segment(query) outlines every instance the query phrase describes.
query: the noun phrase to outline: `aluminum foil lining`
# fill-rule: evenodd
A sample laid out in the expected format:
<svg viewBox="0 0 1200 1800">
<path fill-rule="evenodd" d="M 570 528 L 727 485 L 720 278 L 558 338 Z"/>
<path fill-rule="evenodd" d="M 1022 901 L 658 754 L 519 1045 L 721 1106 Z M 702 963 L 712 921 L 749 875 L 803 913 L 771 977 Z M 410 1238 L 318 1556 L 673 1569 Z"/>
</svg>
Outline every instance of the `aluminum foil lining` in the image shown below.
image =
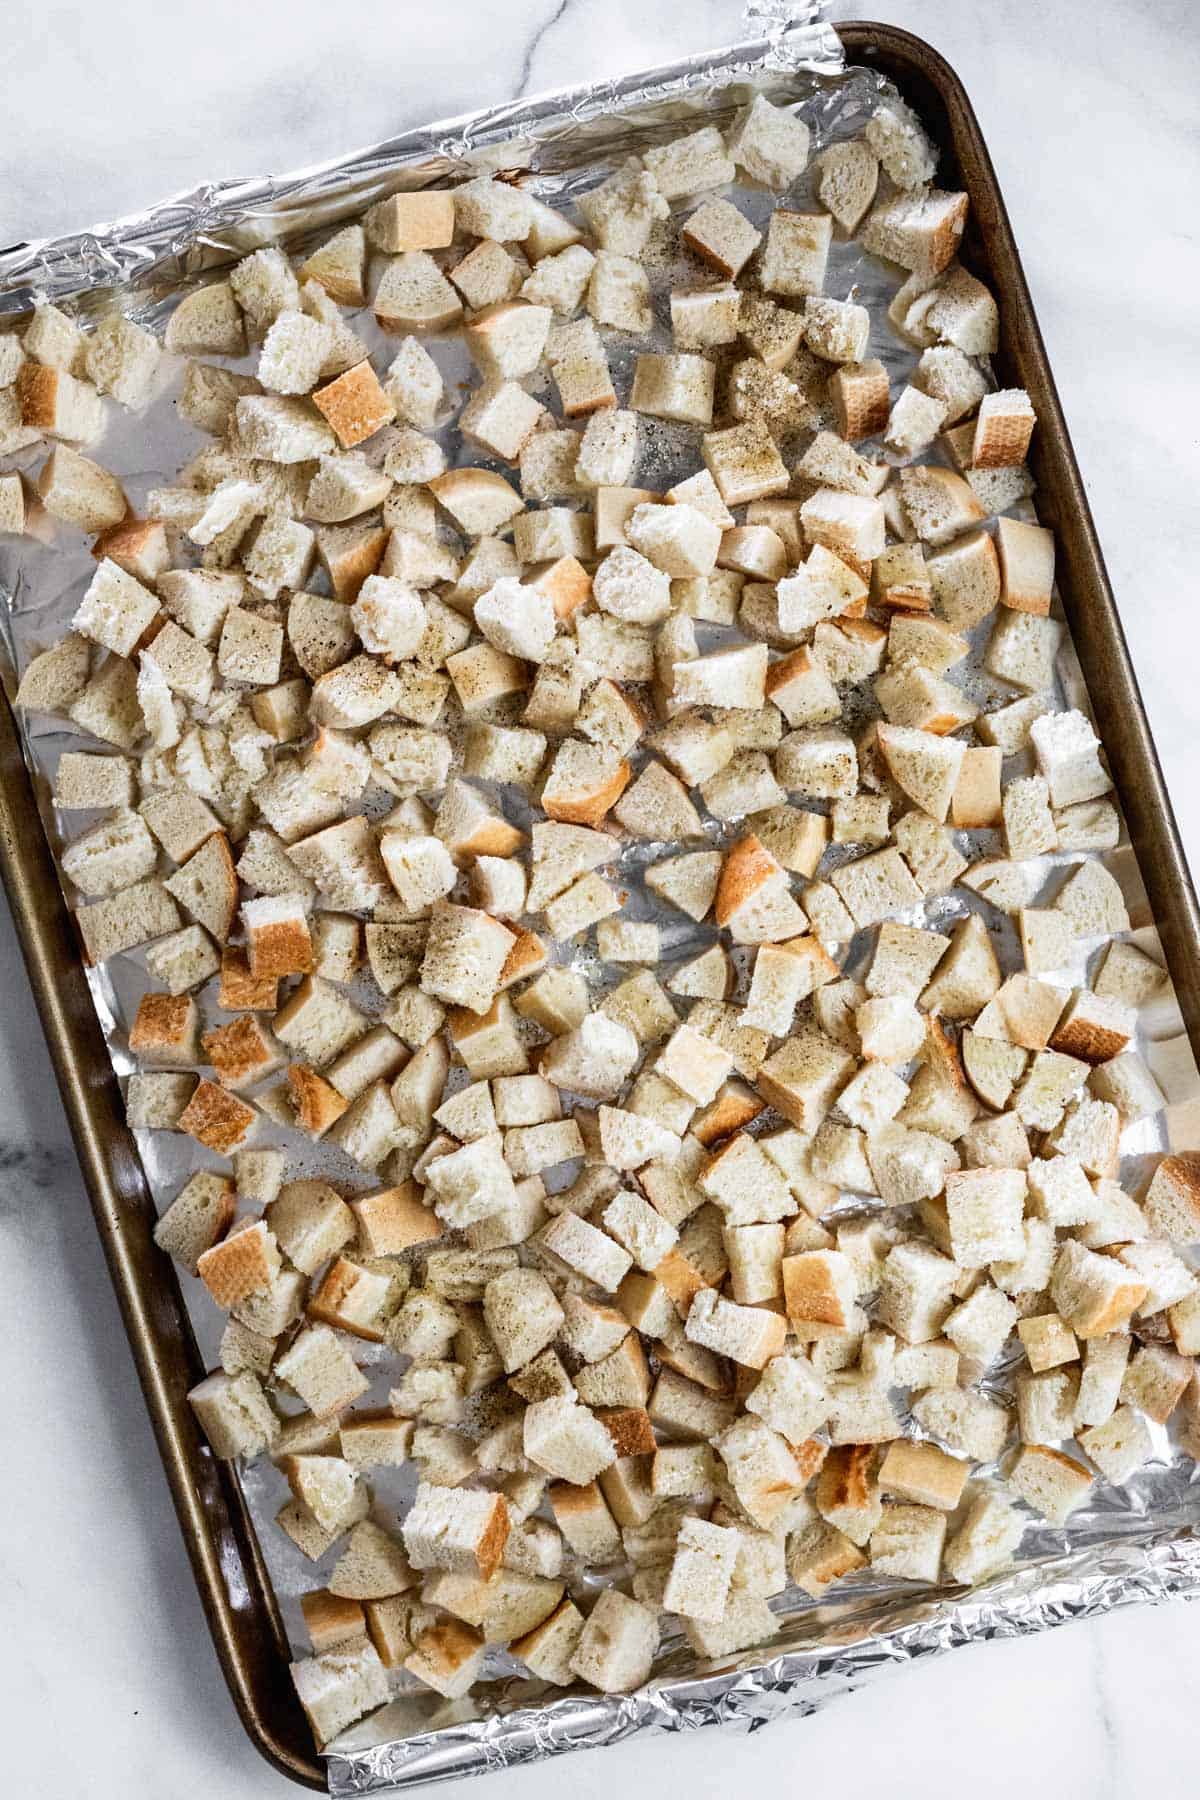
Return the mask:
<svg viewBox="0 0 1200 1800">
<path fill-rule="evenodd" d="M 330 1792 L 343 1796 L 471 1774 L 648 1732 L 693 1729 L 705 1723 L 753 1727 L 786 1713 L 805 1713 L 904 1662 L 985 1637 L 1020 1635 L 1136 1601 L 1200 1594 L 1200 1475 L 1154 1427 L 1155 1457 L 1119 1492 L 1104 1485 L 1062 1530 L 1030 1518 L 1018 1568 L 976 1590 L 923 1590 L 866 1572 L 841 1584 L 819 1606 L 792 1591 L 773 1602 L 781 1630 L 771 1645 L 716 1665 L 699 1663 L 680 1636 L 667 1636 L 652 1682 L 635 1696 L 570 1695 L 521 1679 L 502 1652 L 473 1696 L 451 1704 L 400 1679 L 394 1701 L 327 1752 Z M 705 122 L 723 123 L 757 91 L 796 110 L 812 129 L 815 150 L 857 134 L 888 85 L 876 71 L 843 67 L 839 42 L 811 4 L 800 19 L 786 0 L 753 0 L 761 40 L 639 75 L 449 121 L 292 176 L 216 184 L 105 228 L 0 254 L 0 327 L 43 294 L 86 317 L 114 305 L 155 323 L 209 271 L 268 241 L 300 249 L 381 196 L 488 167 L 519 173 L 537 194 L 566 207 L 630 152 Z M 94 568 L 85 543 L 0 542 L 0 625 L 15 669 L 65 629 Z M 1170 990 L 1140 1017 L 1140 1045 L 1170 1104 L 1124 1137 L 1122 1177 L 1132 1187 L 1156 1150 L 1200 1143 L 1200 1078 Z M 179 420 L 173 402 L 175 368 L 148 409 L 135 417 L 115 408 L 99 456 L 122 480 L 135 508 L 208 441 Z M 271 1462 L 256 1462 L 241 1477 L 296 1653 L 307 1650 L 298 1595 L 323 1582 L 337 1553 L 309 1564 L 272 1521 L 288 1490 Z M 854 245 L 835 241 L 827 288 L 872 306 L 874 354 L 899 383 L 916 360 L 882 320 L 896 277 Z M 88 974 L 117 1074 L 132 1072 L 126 1030 L 150 981 L 142 953 L 130 953 Z M 667 965 L 697 954 L 716 934 L 657 911 L 641 875 L 662 847 L 631 846 L 621 859 L 620 881 L 631 890 L 627 916 L 659 919 Z M 218 1161 L 175 1133 L 137 1134 L 154 1202 L 161 1210 L 194 1168 Z M 639 480 L 663 487 L 695 467 L 694 434 L 658 421 L 644 421 Z M 61 848 L 62 830 L 49 798 L 60 751 L 77 740 L 37 717 L 24 722 L 23 743 L 51 842 Z M 348 1190 L 378 1184 L 337 1151 L 270 1127 L 289 1155 L 289 1177 L 322 1173 Z M 912 915 L 941 929 L 978 904 L 1006 970 L 1022 966 L 1012 925 L 960 889 Z M 1155 954 L 1158 942 L 1133 856 L 1126 843 L 1104 858 L 1124 887 L 1137 942 Z M 222 1321 L 199 1282 L 181 1277 L 202 1356 L 214 1366 Z M 954 675 L 981 704 L 1012 697 L 980 672 L 983 626 Z M 396 1359 L 359 1342 L 354 1348 L 374 1379 L 369 1403 L 383 1402 Z M 382 1517 L 411 1493 L 412 1475 L 380 1471 L 373 1485 Z M 1067 644 L 1060 668 L 1059 704 L 1088 706 L 1078 666 Z M 669 238 L 651 271 L 658 307 L 684 264 Z M 466 358 L 453 338 L 429 343 L 449 387 L 467 374 Z M 1065 987 L 1085 980 L 1101 946 L 1092 943 L 1052 978 Z M 738 203 L 761 224 L 776 198 L 744 188 Z M 626 392 L 635 350 L 611 348 L 618 389 Z M 352 320 L 373 353 L 386 346 L 368 311 Z M 1053 888 L 1065 857 L 1038 864 L 1038 888 Z M 471 461 L 453 428 L 440 434 L 452 461 Z M 997 853 L 995 834 L 971 834 L 971 854 Z M 559 951 L 560 958 L 598 973 L 584 951 Z M 804 205 L 810 189 L 804 177 L 783 203 Z M 839 1212 L 868 1211 L 872 1203 L 849 1196 Z M 72 836 L 94 821 L 78 813 L 66 819 Z M 28 451 L 3 465 L 31 468 L 39 457 Z M 650 348 L 669 348 L 669 332 L 660 324 Z M 998 1369 L 987 1383 L 1003 1392 L 1007 1371 Z M 381 1011 L 364 986 L 354 1000 Z M 600 1578 L 574 1573 L 583 1592 Z"/>
<path fill-rule="evenodd" d="M 157 298 L 179 295 L 180 283 L 269 243 L 293 247 L 311 236 L 319 237 L 383 197 L 478 173 L 480 169 L 529 170 L 541 177 L 534 190 L 551 201 L 567 172 L 627 153 L 626 134 L 636 112 L 639 132 L 671 136 L 684 110 L 707 112 L 708 97 L 719 87 L 730 112 L 757 91 L 779 91 L 796 74 L 813 80 L 835 76 L 844 63 L 839 39 L 822 19 L 823 0 L 749 0 L 746 19 L 765 28 L 759 41 L 697 54 L 677 64 L 511 102 L 421 127 L 343 157 L 284 175 L 224 180 L 173 196 L 149 210 L 72 235 L 25 243 L 0 253 L 0 317 L 26 312 L 37 300 L 66 301 L 84 315 L 108 309 L 115 294 L 133 318 Z"/>
<path fill-rule="evenodd" d="M 518 1766 L 568 1751 L 622 1742 L 639 1733 L 675 1733 L 716 1726 L 750 1732 L 780 1717 L 803 1717 L 915 1661 L 974 1643 L 1016 1638 L 1137 1603 L 1155 1604 L 1200 1594 L 1200 1542 L 1183 1527 L 1136 1539 L 1118 1537 L 1029 1565 L 951 1602 L 921 1597 L 888 1609 L 866 1602 L 853 1609 L 814 1607 L 808 1632 L 771 1660 L 744 1667 L 732 1664 L 675 1680 L 665 1679 L 631 1696 L 554 1699 L 483 1720 L 452 1716 L 462 1703 L 445 1703 L 445 1723 L 421 1732 L 397 1701 L 371 1722 L 377 1728 L 395 1714 L 393 1740 L 359 1745 L 353 1730 L 327 1756 L 328 1786 L 333 1796 L 359 1795 L 421 1782 L 450 1780 Z"/>
</svg>

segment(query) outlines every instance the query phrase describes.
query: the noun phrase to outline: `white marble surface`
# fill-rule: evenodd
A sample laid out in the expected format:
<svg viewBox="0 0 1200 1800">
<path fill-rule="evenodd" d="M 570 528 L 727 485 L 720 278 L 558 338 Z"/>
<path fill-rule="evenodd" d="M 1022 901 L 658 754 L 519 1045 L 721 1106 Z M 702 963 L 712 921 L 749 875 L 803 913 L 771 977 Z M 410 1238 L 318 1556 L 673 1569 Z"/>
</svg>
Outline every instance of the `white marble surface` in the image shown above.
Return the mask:
<svg viewBox="0 0 1200 1800">
<path fill-rule="evenodd" d="M 227 1701 L 190 1577 L 6 916 L 0 923 L 0 1224 L 4 1285 L 4 1527 L 0 1545 L 0 1790 L 22 1800 L 183 1800 L 283 1795 L 287 1785 L 254 1757 Z M 1194 98 L 1200 89 L 1200 29 L 1192 0 L 1014 0 L 1000 8 L 948 0 L 842 5 L 841 16 L 882 16 L 927 36 L 960 71 L 976 105 L 1007 197 L 1186 843 L 1200 867 L 1200 786 L 1195 755 L 1197 624 L 1192 538 L 1200 476 L 1194 295 L 1200 287 L 1194 203 L 1200 177 Z M 113 216 L 200 180 L 316 161 L 430 116 L 664 60 L 740 36 L 740 0 L 465 0 L 455 7 L 375 6 L 368 0 L 213 0 L 187 10 L 139 0 L 65 1 L 7 17 L 5 123 L 0 138 L 0 244 Z M 1192 1789 L 1196 1615 L 1181 1606 L 1124 1613 L 1022 1643 L 974 1649 L 915 1668 L 818 1716 L 748 1738 L 707 1732 L 684 1743 L 659 1740 L 489 1780 L 487 1800 L 541 1800 L 567 1781 L 580 1796 L 624 1790 L 637 1800 L 669 1782 L 697 1796 L 832 1781 L 843 1800 L 887 1790 L 936 1800 L 1028 1794 L 1093 1800 L 1152 1788 L 1167 1800 Z"/>
</svg>

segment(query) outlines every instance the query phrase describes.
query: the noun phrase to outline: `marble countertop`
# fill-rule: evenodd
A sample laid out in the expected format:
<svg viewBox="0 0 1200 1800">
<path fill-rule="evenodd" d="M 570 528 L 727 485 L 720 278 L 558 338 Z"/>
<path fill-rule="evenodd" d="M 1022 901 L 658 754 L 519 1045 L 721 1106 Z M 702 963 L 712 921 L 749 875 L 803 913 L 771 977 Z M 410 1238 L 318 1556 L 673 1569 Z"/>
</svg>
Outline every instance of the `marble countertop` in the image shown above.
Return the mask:
<svg viewBox="0 0 1200 1800">
<path fill-rule="evenodd" d="M 0 919 L 0 1058 L 0 1251 L 5 1265 L 5 1529 L 0 1546 L 0 1718 L 4 1791 L 48 1800 L 260 1799 L 289 1791 L 249 1748 L 224 1691 L 170 1505 L 6 912 Z M 1179 522 L 1194 521 L 1200 466 L 1194 294 L 1200 289 L 1200 246 L 1194 228 L 1200 145 L 1194 130 L 1200 35 L 1191 0 L 1019 0 L 1000 8 L 950 0 L 872 0 L 836 7 L 838 16 L 882 17 L 926 36 L 960 72 L 976 106 L 1006 195 L 1185 841 L 1200 869 L 1200 786 L 1196 774 L 1194 555 Z M 212 0 L 189 17 L 145 0 L 19 8 L 6 23 L 9 76 L 0 146 L 0 243 L 62 231 L 137 208 L 198 181 L 314 162 L 440 114 L 655 63 L 745 36 L 738 0 L 468 0 L 450 9 L 390 7 L 385 28 L 372 1 Z M 490 1778 L 486 1800 L 542 1800 L 567 1780 L 579 1796 L 605 1795 L 620 1780 L 633 1800 L 670 1781 L 695 1796 L 831 1779 L 843 1800 L 891 1790 L 938 1800 L 1029 1794 L 1095 1800 L 1152 1787 L 1167 1800 L 1191 1788 L 1196 1617 L 1180 1605 L 1122 1613 L 1018 1643 L 982 1646 L 911 1669 L 818 1715 L 749 1738 L 712 1732 L 680 1742 L 657 1740 Z"/>
</svg>

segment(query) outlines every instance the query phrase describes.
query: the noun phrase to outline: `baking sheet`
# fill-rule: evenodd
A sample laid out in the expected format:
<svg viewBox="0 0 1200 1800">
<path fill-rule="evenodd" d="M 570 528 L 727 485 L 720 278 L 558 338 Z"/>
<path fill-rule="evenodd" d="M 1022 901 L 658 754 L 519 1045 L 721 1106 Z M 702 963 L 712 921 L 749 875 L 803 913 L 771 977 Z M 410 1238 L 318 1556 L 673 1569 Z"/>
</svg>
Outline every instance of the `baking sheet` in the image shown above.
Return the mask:
<svg viewBox="0 0 1200 1800">
<path fill-rule="evenodd" d="M 653 1683 L 638 1697 L 563 1697 L 504 1676 L 469 1700 L 448 1705 L 426 1690 L 408 1695 L 346 1736 L 327 1759 L 332 1792 L 347 1793 L 482 1769 L 630 1734 L 735 1719 L 753 1723 L 785 1710 L 808 1710 L 868 1675 L 979 1635 L 1026 1631 L 1137 1599 L 1197 1591 L 1195 1468 L 1171 1455 L 1166 1433 L 1157 1432 L 1155 1460 L 1118 1494 L 1107 1491 L 1064 1532 L 1030 1522 L 1020 1570 L 963 1599 L 865 1575 L 843 1584 L 820 1607 L 792 1594 L 775 1603 L 786 1623 L 765 1664 L 751 1651 L 720 1672 L 704 1671 L 677 1641 L 668 1640 Z M 197 273 L 265 241 L 309 242 L 383 192 L 459 174 L 476 164 L 532 171 L 532 189 L 562 206 L 600 179 L 631 148 L 728 115 L 755 90 L 793 102 L 814 132 L 814 151 L 857 132 L 887 83 L 875 70 L 835 68 L 828 32 L 776 20 L 771 37 L 760 45 L 692 60 L 678 70 L 452 122 L 286 181 L 226 185 L 114 228 L 0 257 L 0 313 L 27 305 L 35 288 L 61 300 L 85 288 L 82 311 L 103 306 L 114 283 L 133 316 L 158 321 Z M 8 542 L 0 550 L 0 581 L 9 603 L 5 623 L 16 665 L 64 629 L 93 569 L 87 548 Z M 122 477 L 135 507 L 207 441 L 179 421 L 168 388 L 136 419 L 117 410 L 99 455 Z M 287 1488 L 269 1463 L 248 1469 L 243 1482 L 295 1644 L 304 1646 L 296 1596 L 323 1578 L 271 1523 Z M 123 1036 L 146 982 L 143 959 L 135 953 L 87 976 L 120 1075 L 132 1067 Z M 141 1133 L 138 1148 L 160 1205 L 206 1156 L 186 1138 Z M 1174 1121 L 1181 1131 L 1195 1101 L 1195 1065 L 1185 1055 L 1174 1098 L 1179 1108 L 1128 1133 L 1122 1174 L 1131 1185 Z M 663 486 L 694 466 L 694 434 L 648 420 L 639 480 Z M 894 290 L 895 276 L 851 246 L 835 243 L 827 290 L 876 303 Z M 361 1169 L 289 1133 L 290 1176 L 320 1169 L 349 1188 L 376 1185 Z M 68 738 L 35 719 L 26 744 L 48 828 L 55 829 L 46 782 Z M 202 1353 L 211 1366 L 222 1322 L 199 1285 L 184 1280 Z M 877 318 L 871 346 L 898 382 L 916 358 Z M 1149 923 L 1144 891 L 1127 848 L 1109 859 L 1125 885 L 1135 923 Z M 670 960 L 693 954 L 715 935 L 671 915 Z M 1145 1022 L 1158 1038 L 1182 1048 L 1182 1020 L 1168 999 Z M 648 853 L 635 848 L 621 864 L 634 889 L 633 916 L 651 916 L 638 877 Z M 432 349 L 449 382 L 467 367 L 457 344 L 442 339 Z M 668 241 L 652 272 L 660 313 L 676 259 Z M 960 915 L 973 898 L 957 892 L 924 913 L 935 925 Z M 756 220 L 767 216 L 775 197 L 743 190 L 738 199 Z M 612 356 L 619 390 L 628 387 L 633 346 Z M 367 312 L 353 320 L 373 351 L 384 343 Z M 1005 923 L 997 945 L 1006 967 L 1015 967 L 1015 943 Z M 404 1491 L 384 1479 L 372 1483 L 385 1508 Z M 986 697 L 974 645 L 968 691 Z M 1068 658 L 1063 683 L 1074 701 L 1080 677 Z M 802 180 L 783 202 L 803 204 L 809 187 Z M 468 460 L 452 431 L 445 440 L 456 461 Z M 1083 963 L 1062 973 L 1063 985 L 1084 975 Z M 30 466 L 39 459 L 26 455 L 2 466 Z M 72 834 L 92 821 L 72 814 Z"/>
</svg>

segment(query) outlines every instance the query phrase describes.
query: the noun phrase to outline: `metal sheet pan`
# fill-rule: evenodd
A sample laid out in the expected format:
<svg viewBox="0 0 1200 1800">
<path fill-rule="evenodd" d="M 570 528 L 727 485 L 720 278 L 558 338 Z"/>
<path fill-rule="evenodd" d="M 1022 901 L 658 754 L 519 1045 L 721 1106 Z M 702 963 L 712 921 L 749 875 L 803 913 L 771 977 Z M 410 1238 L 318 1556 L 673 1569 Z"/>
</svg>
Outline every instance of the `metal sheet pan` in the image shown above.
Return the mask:
<svg viewBox="0 0 1200 1800">
<path fill-rule="evenodd" d="M 448 1713 L 408 1717 L 397 1701 L 391 1742 L 347 1740 L 327 1763 L 316 1756 L 287 1677 L 287 1641 L 239 1481 L 202 1446 L 185 1395 L 202 1370 L 177 1283 L 150 1236 L 155 1214 L 85 978 L 10 708 L 0 709 L 0 864 L 111 1272 L 218 1654 L 250 1738 L 278 1768 L 302 1784 L 346 1793 L 459 1775 L 651 1729 L 715 1722 L 755 1723 L 783 1711 L 804 1712 L 877 1669 L 977 1636 L 1030 1630 L 1122 1602 L 1200 1591 L 1200 1553 L 1183 1511 L 1140 1536 L 1133 1518 L 1086 1570 L 1073 1557 L 1034 1565 L 956 1606 L 952 1625 L 935 1642 L 928 1629 L 936 1599 L 916 1598 L 877 1631 L 867 1609 L 828 1628 L 815 1612 L 805 1641 L 757 1668 L 753 1659 L 698 1675 L 668 1669 L 647 1695 L 619 1704 L 594 1697 L 527 1706 L 480 1724 Z M 271 184 L 227 184 L 102 233 L 21 248 L 0 258 L 0 314 L 23 310 L 35 290 L 93 309 L 117 287 L 144 311 L 199 272 L 264 241 L 290 241 L 328 227 L 398 185 L 422 185 L 461 167 L 464 146 L 507 169 L 534 157 L 543 172 L 610 149 L 617 115 L 660 130 L 753 66 L 779 94 L 824 51 L 818 28 L 692 59 L 681 67 L 448 123 Z M 1002 308 L 998 380 L 1028 389 L 1041 422 L 1032 459 L 1041 519 L 1058 533 L 1060 592 L 1093 706 L 1105 723 L 1106 748 L 1193 1047 L 1200 1045 L 1200 916 L 1006 213 L 976 120 L 958 78 L 927 44 L 891 27 L 855 23 L 838 29 L 848 62 L 869 66 L 893 81 L 926 122 L 943 153 L 943 181 L 968 189 L 973 211 L 962 259 L 993 286 Z"/>
</svg>

